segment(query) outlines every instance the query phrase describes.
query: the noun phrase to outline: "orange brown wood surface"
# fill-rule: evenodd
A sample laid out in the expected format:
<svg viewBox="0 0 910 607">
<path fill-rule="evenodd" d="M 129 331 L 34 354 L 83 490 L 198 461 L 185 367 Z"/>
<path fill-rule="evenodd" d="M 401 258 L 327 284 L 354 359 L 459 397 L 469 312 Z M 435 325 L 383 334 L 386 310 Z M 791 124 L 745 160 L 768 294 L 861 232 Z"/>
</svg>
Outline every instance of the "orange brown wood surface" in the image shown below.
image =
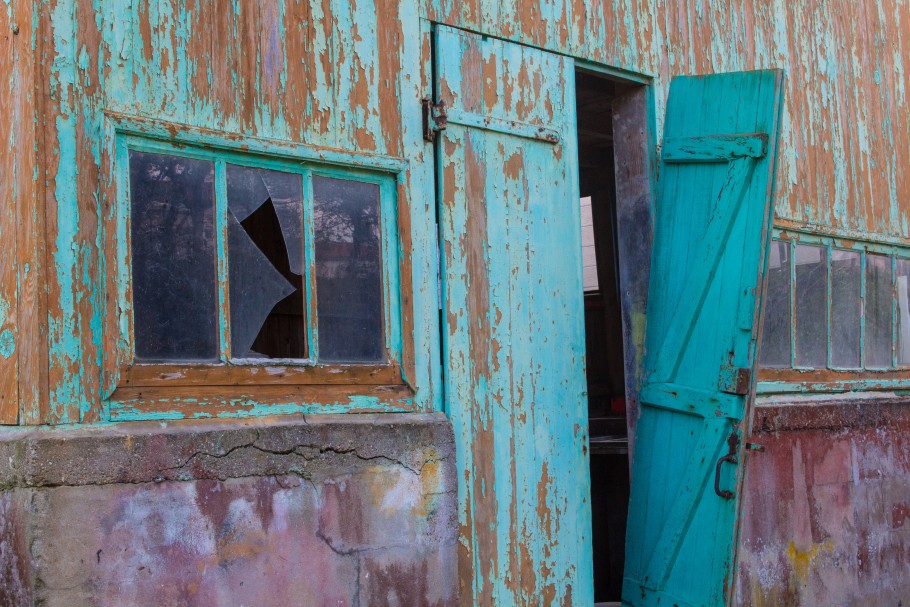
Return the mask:
<svg viewBox="0 0 910 607">
<path fill-rule="evenodd" d="M 4 99 L 16 99 L 26 113 L 15 114 L 15 134 L 37 151 L 36 162 L 17 143 L 15 168 L 30 179 L 16 180 L 16 306 L 15 362 L 3 363 L 5 387 L 15 372 L 21 421 L 31 424 L 98 420 L 113 386 L 103 381 L 102 368 L 115 372 L 122 364 L 117 328 L 115 241 L 111 232 L 116 194 L 111 129 L 101 112 L 111 112 L 270 141 L 384 154 L 408 163 L 399 181 L 403 345 L 402 369 L 425 409 L 440 406 L 435 285 L 431 162 L 420 136 L 419 99 L 428 93 L 429 20 L 435 20 L 652 77 L 658 135 L 670 76 L 780 66 L 787 72 L 781 151 L 775 199 L 778 220 L 828 231 L 910 242 L 910 211 L 902 193 L 909 188 L 905 168 L 910 162 L 910 122 L 901 119 L 910 77 L 904 65 L 910 51 L 910 5 L 904 1 L 869 0 L 820 3 L 697 2 L 557 0 L 375 0 L 285 0 L 269 4 L 240 0 L 230 10 L 211 0 L 110 1 L 102 5 L 84 0 L 51 0 L 45 3 L 10 2 L 4 11 L 4 43 Z M 3 266 L 4 299 L 9 293 L 9 265 Z M 21 34 L 10 35 L 15 20 Z"/>
</svg>

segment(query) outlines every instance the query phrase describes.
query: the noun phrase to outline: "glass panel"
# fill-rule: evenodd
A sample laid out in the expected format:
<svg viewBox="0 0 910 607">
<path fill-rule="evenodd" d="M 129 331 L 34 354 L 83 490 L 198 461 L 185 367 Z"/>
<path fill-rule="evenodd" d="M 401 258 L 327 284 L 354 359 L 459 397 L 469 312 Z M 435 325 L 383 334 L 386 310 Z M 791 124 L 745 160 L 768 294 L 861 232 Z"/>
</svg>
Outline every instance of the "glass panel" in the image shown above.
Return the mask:
<svg viewBox="0 0 910 607">
<path fill-rule="evenodd" d="M 831 273 L 832 295 L 831 304 L 831 326 L 832 366 L 839 368 L 858 368 L 861 364 L 860 354 L 861 342 L 860 338 L 861 324 L 861 252 L 832 249 Z"/>
<path fill-rule="evenodd" d="M 763 316 L 763 323 L 760 352 L 760 365 L 767 367 L 789 367 L 791 363 L 790 347 L 791 341 L 790 329 L 791 325 L 790 314 L 790 248 L 788 242 L 772 241 L 769 257 L 769 271 Z"/>
<path fill-rule="evenodd" d="M 324 361 L 347 362 L 374 362 L 384 359 L 379 214 L 379 187 L 374 184 L 323 177 L 313 177 L 319 356 Z"/>
<path fill-rule="evenodd" d="M 892 327 L 891 320 L 892 304 L 891 257 L 884 255 L 868 253 L 866 257 L 865 323 L 865 368 L 887 369 L 892 366 Z"/>
<path fill-rule="evenodd" d="M 307 354 L 306 326 L 302 271 L 302 178 L 297 174 L 229 165 L 227 171 L 229 281 L 232 358 L 305 358 Z"/>
<path fill-rule="evenodd" d="M 214 202 L 214 166 L 211 162 L 164 155 L 130 151 L 131 244 L 132 254 L 134 328 L 136 359 L 140 361 L 209 361 L 218 359 Z"/>
<path fill-rule="evenodd" d="M 594 227 L 593 228 L 592 201 L 591 196 L 587 196 L 580 199 L 581 217 L 582 245 L 583 273 L 583 290 L 586 292 L 597 291 L 599 287 L 598 282 Z"/>
<path fill-rule="evenodd" d="M 795 309 L 796 365 L 802 367 L 825 368 L 827 364 L 827 298 L 826 248 L 799 244 L 795 248 Z"/>
<path fill-rule="evenodd" d="M 898 363 L 902 365 L 910 364 L 910 260 L 906 259 L 896 259 L 897 301 Z"/>
</svg>

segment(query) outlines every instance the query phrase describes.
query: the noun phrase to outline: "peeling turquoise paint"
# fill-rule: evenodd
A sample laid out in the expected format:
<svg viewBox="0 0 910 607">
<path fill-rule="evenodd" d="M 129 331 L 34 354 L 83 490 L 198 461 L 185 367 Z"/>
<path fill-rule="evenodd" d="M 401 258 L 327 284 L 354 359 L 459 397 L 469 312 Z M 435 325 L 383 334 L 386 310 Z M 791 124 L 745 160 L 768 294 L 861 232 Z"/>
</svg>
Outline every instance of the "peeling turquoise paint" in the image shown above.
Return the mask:
<svg viewBox="0 0 910 607">
<path fill-rule="evenodd" d="M 354 395 L 345 400 L 330 402 L 323 401 L 311 403 L 289 402 L 260 402 L 249 397 L 227 398 L 221 400 L 209 410 L 197 411 L 188 415 L 178 409 L 171 411 L 151 411 L 126 403 L 112 402 L 110 410 L 110 422 L 146 420 L 165 420 L 223 418 L 243 418 L 270 415 L 309 414 L 328 414 L 400 411 L 413 411 L 415 406 L 413 399 L 402 399 L 390 403 L 376 397 Z M 195 398 L 175 398 L 167 400 L 168 404 L 179 408 L 182 405 L 199 403 Z"/>
<path fill-rule="evenodd" d="M 15 337 L 10 329 L 4 329 L 0 334 L 0 358 L 9 359 L 14 354 L 15 348 Z"/>
</svg>

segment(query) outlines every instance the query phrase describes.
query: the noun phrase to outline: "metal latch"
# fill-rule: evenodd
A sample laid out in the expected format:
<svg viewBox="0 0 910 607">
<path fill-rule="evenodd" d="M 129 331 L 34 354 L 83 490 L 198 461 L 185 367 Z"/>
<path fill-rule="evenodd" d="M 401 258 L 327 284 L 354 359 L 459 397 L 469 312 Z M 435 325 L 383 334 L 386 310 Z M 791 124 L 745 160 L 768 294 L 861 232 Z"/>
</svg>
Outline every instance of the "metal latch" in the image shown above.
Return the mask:
<svg viewBox="0 0 910 607">
<path fill-rule="evenodd" d="M 732 499 L 735 495 L 734 491 L 720 489 L 720 483 L 721 469 L 724 462 L 735 465 L 739 463 L 736 457 L 739 444 L 739 437 L 735 428 L 727 440 L 728 446 L 728 453 L 720 458 L 716 463 L 714 485 L 714 490 L 717 495 L 724 499 Z"/>
<path fill-rule="evenodd" d="M 431 142 L 435 141 L 437 132 L 444 130 L 447 126 L 447 116 L 445 102 L 433 103 L 430 99 L 425 97 L 421 100 L 422 106 L 423 130 L 424 141 Z"/>
</svg>

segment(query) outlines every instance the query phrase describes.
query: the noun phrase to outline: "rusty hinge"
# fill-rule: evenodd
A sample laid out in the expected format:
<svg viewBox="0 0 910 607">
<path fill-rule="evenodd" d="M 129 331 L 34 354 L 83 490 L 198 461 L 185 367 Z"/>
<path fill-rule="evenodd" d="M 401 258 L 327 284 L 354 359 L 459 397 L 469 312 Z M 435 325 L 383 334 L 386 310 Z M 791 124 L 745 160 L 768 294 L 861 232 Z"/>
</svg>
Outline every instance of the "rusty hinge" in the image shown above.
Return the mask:
<svg viewBox="0 0 910 607">
<path fill-rule="evenodd" d="M 447 116 L 445 102 L 433 103 L 428 97 L 421 100 L 422 106 L 423 130 L 424 141 L 431 142 L 435 141 L 437 132 L 445 129 L 447 125 Z"/>
<path fill-rule="evenodd" d="M 737 367 L 725 365 L 721 367 L 718 385 L 719 389 L 724 392 L 739 395 L 748 395 L 751 388 L 752 380 L 752 373 L 751 369 L 742 367 Z"/>
</svg>

